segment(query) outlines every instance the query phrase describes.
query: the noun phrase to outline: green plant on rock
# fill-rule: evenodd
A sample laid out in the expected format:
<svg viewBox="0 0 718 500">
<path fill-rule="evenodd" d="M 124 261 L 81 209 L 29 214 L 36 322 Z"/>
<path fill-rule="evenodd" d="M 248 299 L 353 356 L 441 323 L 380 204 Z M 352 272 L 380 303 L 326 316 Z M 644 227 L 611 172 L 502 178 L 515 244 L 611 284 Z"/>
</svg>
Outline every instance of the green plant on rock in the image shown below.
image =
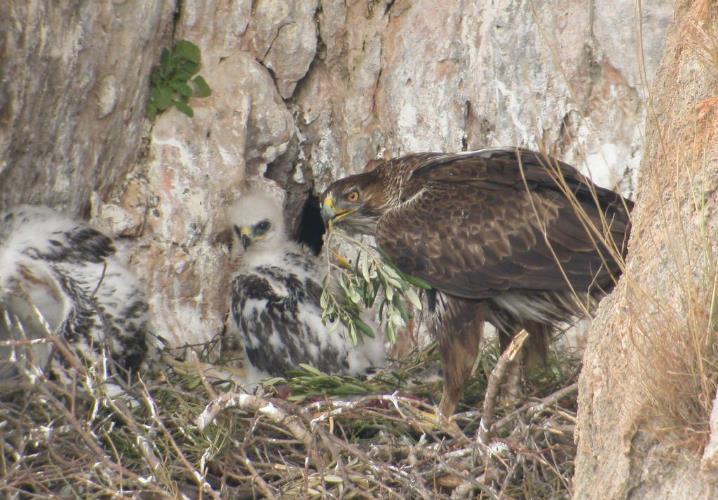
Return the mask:
<svg viewBox="0 0 718 500">
<path fill-rule="evenodd" d="M 199 47 L 193 43 L 186 40 L 179 40 L 171 51 L 165 48 L 161 51 L 160 64 L 153 69 L 150 78 L 151 89 L 147 110 L 148 119 L 152 120 L 160 113 L 173 106 L 186 115 L 192 117 L 194 113 L 188 102 L 191 97 L 207 97 L 211 95 L 211 90 L 205 79 L 197 74 L 201 66 L 201 55 Z"/>
</svg>

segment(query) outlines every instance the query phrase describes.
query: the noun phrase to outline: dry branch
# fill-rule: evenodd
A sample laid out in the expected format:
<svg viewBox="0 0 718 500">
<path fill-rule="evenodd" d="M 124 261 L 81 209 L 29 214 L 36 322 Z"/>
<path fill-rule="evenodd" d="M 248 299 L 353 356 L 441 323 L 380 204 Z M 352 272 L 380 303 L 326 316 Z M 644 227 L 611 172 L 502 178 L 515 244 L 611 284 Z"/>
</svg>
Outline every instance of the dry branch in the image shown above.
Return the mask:
<svg viewBox="0 0 718 500">
<path fill-rule="evenodd" d="M 513 364 L 517 356 L 520 352 L 529 335 L 524 329 L 520 333 L 515 336 L 505 351 L 501 355 L 497 364 L 490 375 L 483 407 L 483 411 L 479 426 L 479 431 L 477 437 L 478 443 L 484 447 L 488 446 L 492 436 L 491 431 L 493 424 L 495 407 L 500 387 L 504 380 L 509 367 Z"/>
<path fill-rule="evenodd" d="M 270 395 L 254 395 L 224 390 L 229 384 L 223 374 L 216 378 L 204 374 L 225 369 L 196 361 L 174 364 L 136 383 L 121 400 L 108 397 L 102 374 L 89 370 L 73 351 L 59 348 L 58 356 L 75 356 L 60 365 L 69 368 L 65 379 L 83 381 L 76 389 L 45 378 L 0 404 L 0 496 L 13 498 L 29 492 L 37 496 L 51 496 L 71 484 L 68 496 L 86 497 L 110 495 L 203 498 L 252 497 L 400 498 L 525 497 L 532 495 L 543 497 L 567 496 L 574 444 L 570 437 L 575 416 L 570 396 L 575 393 L 571 387 L 541 397 L 511 417 L 511 433 L 492 440 L 498 450 L 489 467 L 479 456 L 476 443 L 465 436 L 469 427 L 471 433 L 477 422 L 463 415 L 453 431 L 435 419 L 436 407 L 428 400 L 401 389 L 349 399 L 329 396 L 294 404 Z M 507 416 L 502 408 L 494 408 L 498 426 Z M 529 417 L 530 407 L 538 409 Z"/>
<path fill-rule="evenodd" d="M 312 437 L 298 417 L 287 413 L 271 402 L 261 397 L 242 393 L 230 392 L 222 394 L 207 405 L 205 409 L 197 418 L 195 422 L 199 429 L 203 430 L 214 421 L 218 414 L 227 408 L 236 408 L 250 412 L 256 412 L 266 417 L 277 425 L 287 428 L 295 438 L 304 444 L 308 449 L 311 445 Z"/>
</svg>

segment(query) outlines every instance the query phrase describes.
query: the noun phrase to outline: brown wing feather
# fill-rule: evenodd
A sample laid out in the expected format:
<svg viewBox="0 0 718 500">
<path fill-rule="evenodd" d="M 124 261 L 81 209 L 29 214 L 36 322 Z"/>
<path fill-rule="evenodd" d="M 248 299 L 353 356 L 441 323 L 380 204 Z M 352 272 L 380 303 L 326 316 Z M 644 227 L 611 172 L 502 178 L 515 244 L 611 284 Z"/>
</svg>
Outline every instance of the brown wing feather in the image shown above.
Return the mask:
<svg viewBox="0 0 718 500">
<path fill-rule="evenodd" d="M 569 290 L 568 280 L 577 291 L 586 291 L 594 284 L 609 288 L 611 279 L 605 263 L 614 274 L 618 268 L 604 248 L 600 251 L 548 169 L 535 157 L 522 158 L 523 174 L 514 151 L 494 150 L 471 154 L 437 156 L 415 169 L 406 182 L 401 197 L 403 203 L 382 216 L 377 226 L 377 243 L 403 271 L 420 277 L 441 291 L 467 298 L 488 298 L 500 291 Z M 622 243 L 629 219 L 623 210 L 623 200 L 616 193 L 598 188 L 593 194 L 589 182 L 570 166 L 562 164 L 560 168 L 569 187 L 592 222 L 600 225 L 599 207 L 612 221 L 613 237 Z"/>
<path fill-rule="evenodd" d="M 633 204 L 616 192 L 597 186 L 572 166 L 537 152 L 519 148 L 496 148 L 456 154 L 447 154 L 415 155 L 424 160 L 413 169 L 403 193 L 405 197 L 411 196 L 413 190 L 419 189 L 427 182 L 436 181 L 452 183 L 470 182 L 489 190 L 527 186 L 532 190 L 551 190 L 563 193 L 569 190 L 579 201 L 597 203 L 605 209 L 610 206 L 619 209 L 626 207 L 630 210 Z"/>
</svg>

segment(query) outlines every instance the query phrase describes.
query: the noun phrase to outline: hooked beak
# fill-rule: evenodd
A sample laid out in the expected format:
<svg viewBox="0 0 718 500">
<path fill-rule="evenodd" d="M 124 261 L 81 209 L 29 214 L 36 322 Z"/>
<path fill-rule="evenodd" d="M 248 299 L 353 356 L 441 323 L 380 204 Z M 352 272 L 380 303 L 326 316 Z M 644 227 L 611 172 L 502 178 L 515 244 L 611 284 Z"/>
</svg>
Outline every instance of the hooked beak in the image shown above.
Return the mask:
<svg viewBox="0 0 718 500">
<path fill-rule="evenodd" d="M 322 204 L 321 211 L 321 215 L 325 226 L 337 215 L 336 212 L 333 198 L 331 195 L 327 195 L 324 199 Z"/>
<path fill-rule="evenodd" d="M 251 233 L 251 229 L 247 227 L 240 227 L 240 241 L 245 251 L 252 243 Z"/>
<path fill-rule="evenodd" d="M 328 194 L 323 201 L 321 211 L 322 216 L 325 226 L 330 228 L 333 224 L 337 223 L 356 212 L 357 212 L 358 208 L 344 209 L 337 210 L 332 195 Z"/>
</svg>

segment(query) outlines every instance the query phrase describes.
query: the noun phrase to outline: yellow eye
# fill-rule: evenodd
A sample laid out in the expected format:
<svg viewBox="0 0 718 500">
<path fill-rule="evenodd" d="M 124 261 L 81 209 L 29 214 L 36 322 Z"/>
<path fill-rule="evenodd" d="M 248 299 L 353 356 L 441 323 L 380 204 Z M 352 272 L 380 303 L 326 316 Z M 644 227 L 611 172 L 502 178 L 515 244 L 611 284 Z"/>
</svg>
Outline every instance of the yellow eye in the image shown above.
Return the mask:
<svg viewBox="0 0 718 500">
<path fill-rule="evenodd" d="M 359 199 L 359 193 L 356 191 L 350 191 L 346 196 L 346 198 L 348 201 L 353 203 L 358 201 Z"/>
</svg>

